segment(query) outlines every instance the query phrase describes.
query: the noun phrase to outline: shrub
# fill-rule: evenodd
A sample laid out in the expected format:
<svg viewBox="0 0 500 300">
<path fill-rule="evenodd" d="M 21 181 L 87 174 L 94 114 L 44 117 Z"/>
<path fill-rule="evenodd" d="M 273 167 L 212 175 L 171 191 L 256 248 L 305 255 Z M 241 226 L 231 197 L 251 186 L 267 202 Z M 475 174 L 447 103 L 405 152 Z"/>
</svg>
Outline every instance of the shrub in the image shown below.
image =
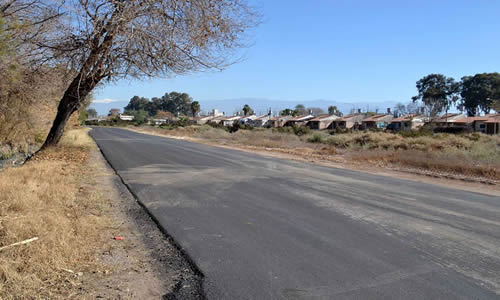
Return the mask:
<svg viewBox="0 0 500 300">
<path fill-rule="evenodd" d="M 404 130 L 399 132 L 400 135 L 406 138 L 413 137 L 429 136 L 433 136 L 433 131 L 427 128 L 423 127 L 419 128 L 421 129 L 415 130 Z"/>
<path fill-rule="evenodd" d="M 312 136 L 307 139 L 308 142 L 313 143 L 324 143 L 325 141 L 322 134 L 318 133 L 314 133 Z"/>
<path fill-rule="evenodd" d="M 300 136 L 308 134 L 312 131 L 311 130 L 309 127 L 303 126 L 297 126 L 293 125 L 292 128 L 295 135 Z"/>
</svg>

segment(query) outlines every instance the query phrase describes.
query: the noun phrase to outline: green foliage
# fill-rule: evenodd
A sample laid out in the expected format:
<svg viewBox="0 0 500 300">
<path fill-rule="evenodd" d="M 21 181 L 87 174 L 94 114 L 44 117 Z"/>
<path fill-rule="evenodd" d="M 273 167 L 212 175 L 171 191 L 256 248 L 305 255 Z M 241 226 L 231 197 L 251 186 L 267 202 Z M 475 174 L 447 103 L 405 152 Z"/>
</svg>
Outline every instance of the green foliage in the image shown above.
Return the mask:
<svg viewBox="0 0 500 300">
<path fill-rule="evenodd" d="M 481 74 L 477 74 L 473 76 L 466 76 L 462 78 L 461 96 L 462 98 L 460 105 L 466 111 L 469 116 L 475 116 L 481 111 L 487 114 L 495 106 L 494 102 L 500 100 L 500 73 L 483 73 Z"/>
<path fill-rule="evenodd" d="M 200 110 L 200 103 L 197 101 L 193 101 L 191 104 L 191 108 L 192 116 L 195 117 L 196 117 Z"/>
<path fill-rule="evenodd" d="M 96 118 L 98 115 L 97 111 L 93 108 L 90 108 L 86 110 L 87 112 L 88 117 L 91 118 Z"/>
<path fill-rule="evenodd" d="M 309 127 L 305 126 L 296 126 L 295 124 L 291 126 L 295 135 L 300 136 L 308 134 L 312 131 L 311 130 Z"/>
<path fill-rule="evenodd" d="M 412 137 L 412 138 L 416 137 L 429 136 L 433 136 L 433 131 L 427 128 L 422 127 L 417 130 L 404 130 L 397 133 L 403 137 L 408 138 Z"/>
<path fill-rule="evenodd" d="M 196 108 L 196 112 L 198 112 L 200 108 L 199 103 L 195 101 L 186 93 L 170 92 L 172 93 L 167 93 L 160 98 L 154 96 L 151 101 L 148 98 L 136 96 L 132 97 L 129 102 L 125 107 L 125 111 L 140 111 L 142 110 L 147 112 L 149 116 L 153 116 L 157 114 L 158 111 L 167 111 L 172 113 L 175 115 L 189 115 L 193 113 L 193 108 Z"/>
<path fill-rule="evenodd" d="M 328 109 L 328 114 L 331 115 L 335 115 L 341 117 L 343 116 L 342 112 L 340 112 L 340 110 L 335 106 L 329 106 Z"/>
<path fill-rule="evenodd" d="M 14 153 L 13 152 L 9 152 L 3 153 L 0 152 L 0 160 L 6 160 L 12 157 L 13 155 L 14 157 Z"/>
<path fill-rule="evenodd" d="M 78 118 L 80 122 L 83 122 L 88 119 L 88 111 L 86 110 L 81 110 L 79 114 L 79 118 Z"/>
<path fill-rule="evenodd" d="M 133 119 L 134 124 L 139 125 L 143 124 L 147 121 L 148 115 L 148 113 L 144 110 L 130 110 L 132 111 L 127 111 L 128 114 L 134 116 L 134 121 Z"/>
<path fill-rule="evenodd" d="M 146 110 L 149 103 L 149 99 L 147 98 L 137 96 L 133 96 L 130 100 L 127 106 L 125 106 L 124 110 L 127 111 L 135 111 Z"/>
<path fill-rule="evenodd" d="M 283 110 L 280 113 L 281 116 L 297 116 L 298 114 L 299 113 L 295 110 L 293 110 L 288 108 Z"/>
<path fill-rule="evenodd" d="M 435 116 L 444 111 L 448 111 L 450 107 L 458 101 L 458 96 L 460 89 L 460 83 L 456 82 L 453 78 L 445 76 L 441 74 L 430 74 L 417 81 L 416 86 L 418 91 L 418 95 L 412 98 L 413 102 L 420 100 L 428 109 L 432 117 Z"/>
<path fill-rule="evenodd" d="M 313 143 L 325 143 L 325 140 L 322 134 L 318 133 L 314 133 L 312 136 L 307 139 L 308 142 Z"/>
<path fill-rule="evenodd" d="M 298 104 L 297 106 L 296 104 L 295 110 L 298 115 L 302 115 L 307 114 L 307 111 L 304 105 L 302 104 Z"/>
<path fill-rule="evenodd" d="M 253 109 L 247 104 L 245 104 L 242 110 L 243 110 L 245 116 L 252 115 L 253 113 Z"/>
</svg>

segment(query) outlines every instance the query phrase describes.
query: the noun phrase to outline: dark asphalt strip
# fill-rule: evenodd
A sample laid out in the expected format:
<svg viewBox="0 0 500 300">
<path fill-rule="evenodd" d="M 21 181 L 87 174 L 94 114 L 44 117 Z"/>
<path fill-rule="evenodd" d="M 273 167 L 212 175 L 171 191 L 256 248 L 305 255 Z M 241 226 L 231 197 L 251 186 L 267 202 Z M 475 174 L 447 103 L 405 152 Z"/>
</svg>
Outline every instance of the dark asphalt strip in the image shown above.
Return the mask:
<svg viewBox="0 0 500 300">
<path fill-rule="evenodd" d="M 187 263 L 190 267 L 196 278 L 196 282 L 184 282 L 184 280 L 179 280 L 174 289 L 172 294 L 167 295 L 166 300 L 183 299 L 188 299 L 184 296 L 188 294 L 191 300 L 194 294 L 195 298 L 201 300 L 207 299 L 204 292 L 203 285 L 204 274 L 198 267 L 190 256 L 183 248 L 168 232 L 161 224 L 159 221 L 144 204 L 126 182 L 122 178 L 114 167 L 109 161 L 105 154 L 96 142 L 96 144 L 100 152 L 108 164 L 120 180 L 122 184 L 134 198 L 134 199 L 144 210 L 151 219 L 165 236 L 168 241 L 180 252 Z"/>
<path fill-rule="evenodd" d="M 97 128 L 91 132 L 107 160 L 127 187 L 164 232 L 169 235 L 199 272 L 204 296 L 211 299 L 486 299 L 497 299 L 500 264 L 499 254 L 500 202 L 496 197 L 398 179 L 265 157 L 255 154 L 137 133 L 115 128 Z"/>
</svg>

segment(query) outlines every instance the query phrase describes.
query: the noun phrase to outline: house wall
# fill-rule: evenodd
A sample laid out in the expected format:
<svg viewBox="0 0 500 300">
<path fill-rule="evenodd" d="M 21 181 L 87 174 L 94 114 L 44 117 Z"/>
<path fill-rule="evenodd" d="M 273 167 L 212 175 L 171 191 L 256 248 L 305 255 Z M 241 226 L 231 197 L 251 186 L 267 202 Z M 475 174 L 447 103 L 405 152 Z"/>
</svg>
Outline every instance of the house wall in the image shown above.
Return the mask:
<svg viewBox="0 0 500 300">
<path fill-rule="evenodd" d="M 494 134 L 499 135 L 500 133 L 500 123 L 486 123 L 486 133 L 489 134 Z"/>
<path fill-rule="evenodd" d="M 474 121 L 474 123 L 473 127 L 475 132 L 487 133 L 486 132 L 486 126 L 485 121 L 484 121 L 476 120 L 478 121 Z"/>
</svg>

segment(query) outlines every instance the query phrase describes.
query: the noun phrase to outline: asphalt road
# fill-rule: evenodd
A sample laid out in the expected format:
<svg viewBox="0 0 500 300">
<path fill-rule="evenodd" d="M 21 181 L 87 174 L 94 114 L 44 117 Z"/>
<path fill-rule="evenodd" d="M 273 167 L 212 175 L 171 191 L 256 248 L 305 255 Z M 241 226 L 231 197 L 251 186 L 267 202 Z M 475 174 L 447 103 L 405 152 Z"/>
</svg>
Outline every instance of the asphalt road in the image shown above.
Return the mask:
<svg viewBox="0 0 500 300">
<path fill-rule="evenodd" d="M 184 249 L 204 274 L 204 292 L 209 299 L 500 299 L 500 198 L 496 197 L 393 178 L 266 157 L 254 154 L 111 128 L 95 128 L 90 132 L 108 160 L 125 182 L 162 225 Z"/>
</svg>

